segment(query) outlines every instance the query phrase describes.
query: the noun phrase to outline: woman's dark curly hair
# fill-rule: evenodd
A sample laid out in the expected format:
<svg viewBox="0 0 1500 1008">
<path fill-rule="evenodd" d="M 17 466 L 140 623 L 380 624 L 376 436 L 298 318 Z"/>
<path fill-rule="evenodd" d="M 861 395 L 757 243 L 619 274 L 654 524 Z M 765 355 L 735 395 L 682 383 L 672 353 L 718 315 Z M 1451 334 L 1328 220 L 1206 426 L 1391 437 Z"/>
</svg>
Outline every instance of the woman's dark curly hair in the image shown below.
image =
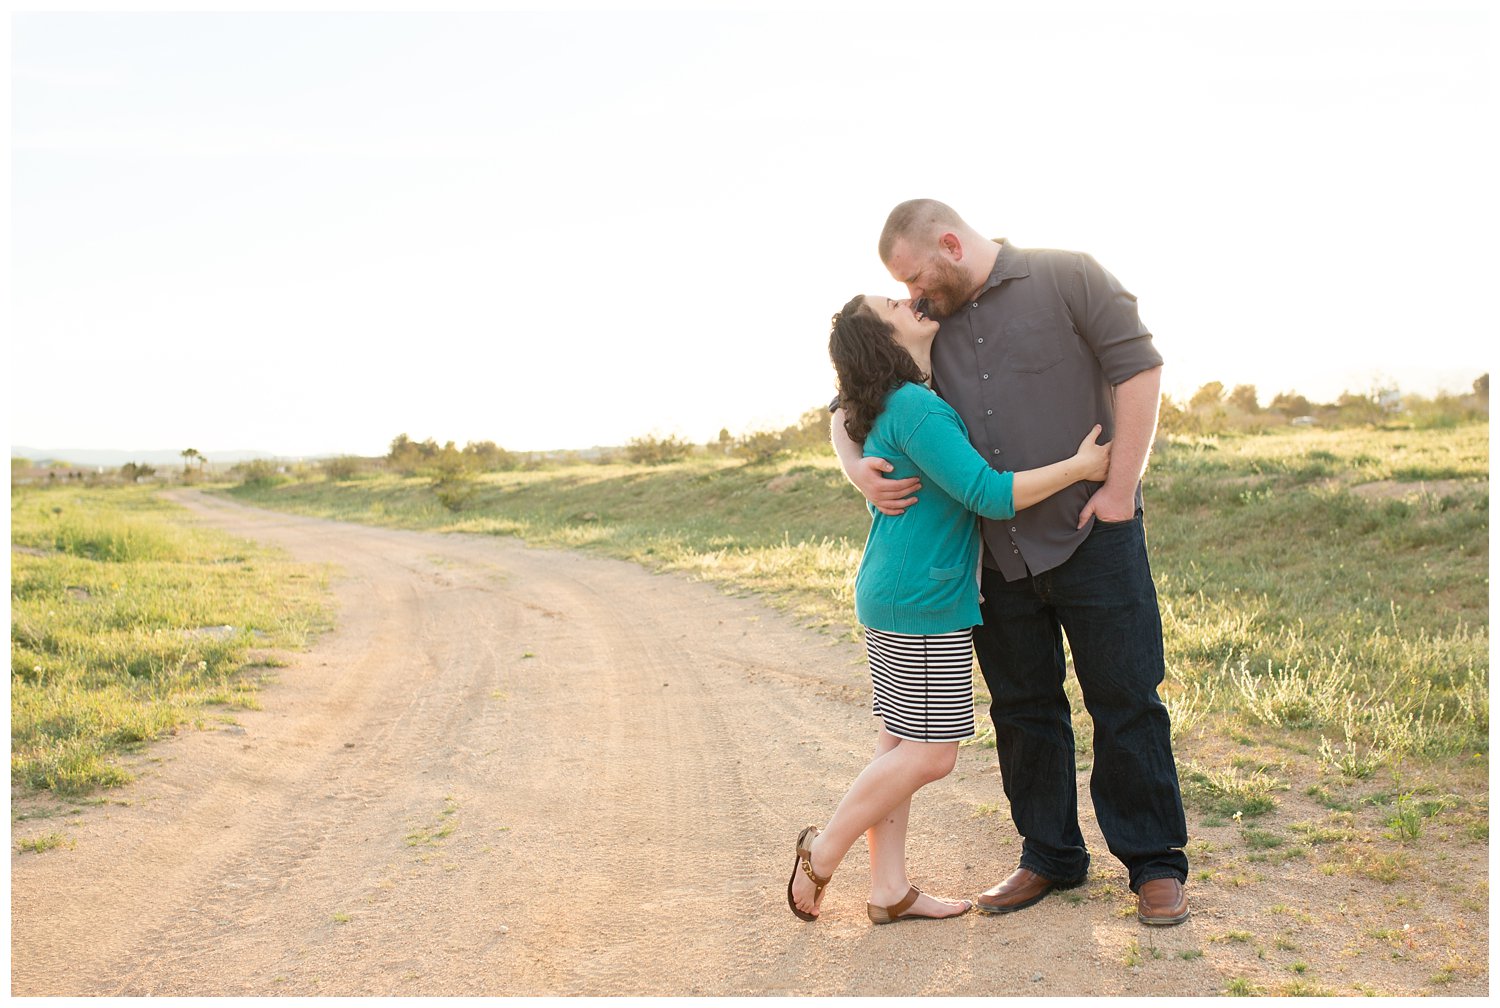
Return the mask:
<svg viewBox="0 0 1500 1008">
<path fill-rule="evenodd" d="M 857 295 L 832 317 L 829 352 L 836 374 L 839 399 L 845 414 L 845 426 L 850 438 L 862 443 L 867 437 L 891 390 L 907 382 L 923 383 L 926 378 L 908 352 L 894 338 L 894 327 L 877 316 L 865 303 L 864 295 Z"/>
</svg>

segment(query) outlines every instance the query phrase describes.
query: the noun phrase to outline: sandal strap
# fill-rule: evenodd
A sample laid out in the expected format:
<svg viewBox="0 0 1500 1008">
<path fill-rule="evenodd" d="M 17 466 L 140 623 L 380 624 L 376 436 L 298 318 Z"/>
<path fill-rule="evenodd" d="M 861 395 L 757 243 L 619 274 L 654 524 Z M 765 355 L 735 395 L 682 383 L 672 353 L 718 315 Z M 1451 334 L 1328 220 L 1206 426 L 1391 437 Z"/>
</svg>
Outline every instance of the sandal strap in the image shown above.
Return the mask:
<svg viewBox="0 0 1500 1008">
<path fill-rule="evenodd" d="M 819 834 L 818 828 L 810 826 L 803 830 L 799 836 L 796 852 L 801 870 L 812 880 L 819 891 L 828 885 L 831 880 L 831 875 L 827 877 L 820 877 L 814 871 L 811 864 L 811 840 Z M 802 846 L 805 838 L 808 846 Z"/>
<path fill-rule="evenodd" d="M 819 889 L 827 886 L 831 880 L 831 876 L 827 877 L 821 877 L 816 874 L 811 867 L 810 852 L 798 850 L 800 868 L 814 883 Z"/>
<path fill-rule="evenodd" d="M 922 893 L 916 886 L 912 885 L 904 898 L 896 904 L 885 909 L 892 918 L 898 918 L 915 903 Z"/>
</svg>

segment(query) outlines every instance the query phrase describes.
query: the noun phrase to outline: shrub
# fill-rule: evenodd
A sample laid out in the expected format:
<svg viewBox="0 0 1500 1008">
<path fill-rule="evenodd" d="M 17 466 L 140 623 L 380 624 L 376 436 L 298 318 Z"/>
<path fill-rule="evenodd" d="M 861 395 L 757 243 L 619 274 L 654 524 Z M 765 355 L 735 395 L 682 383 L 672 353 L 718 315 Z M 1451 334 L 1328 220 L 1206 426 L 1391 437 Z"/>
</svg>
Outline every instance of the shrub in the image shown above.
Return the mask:
<svg viewBox="0 0 1500 1008">
<path fill-rule="evenodd" d="M 631 439 L 626 448 L 627 459 L 637 464 L 660 465 L 678 461 L 686 457 L 692 446 L 687 442 L 679 439 L 673 434 L 661 439 L 654 435 L 648 435 Z"/>
<path fill-rule="evenodd" d="M 251 459 L 236 465 L 229 471 L 238 478 L 241 486 L 272 486 L 287 481 L 276 461 L 265 459 Z"/>
<path fill-rule="evenodd" d="M 471 473 L 462 471 L 442 475 L 433 481 L 432 488 L 439 501 L 450 511 L 459 511 L 470 501 L 477 490 L 477 486 Z"/>
<path fill-rule="evenodd" d="M 320 467 L 330 480 L 339 481 L 348 480 L 359 474 L 364 469 L 364 460 L 357 456 L 343 455 L 321 461 Z"/>
<path fill-rule="evenodd" d="M 150 465 L 127 462 L 120 468 L 119 472 L 122 479 L 127 482 L 133 483 L 151 476 L 155 474 L 156 469 Z"/>
<path fill-rule="evenodd" d="M 500 471 L 518 469 L 521 461 L 514 453 L 507 451 L 492 441 L 468 442 L 461 452 L 473 467 L 481 471 Z"/>
<path fill-rule="evenodd" d="M 741 458 L 752 464 L 770 461 L 787 450 L 782 433 L 771 431 L 758 431 L 743 435 L 734 440 L 730 448 L 730 454 L 737 458 Z"/>
</svg>

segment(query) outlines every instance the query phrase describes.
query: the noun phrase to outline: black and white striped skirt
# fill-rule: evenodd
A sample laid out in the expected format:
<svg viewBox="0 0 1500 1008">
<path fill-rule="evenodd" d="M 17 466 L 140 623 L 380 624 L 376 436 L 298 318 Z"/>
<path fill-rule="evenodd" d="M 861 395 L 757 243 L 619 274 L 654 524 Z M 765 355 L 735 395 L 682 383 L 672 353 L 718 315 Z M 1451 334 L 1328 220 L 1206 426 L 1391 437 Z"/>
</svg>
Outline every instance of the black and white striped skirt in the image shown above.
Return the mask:
<svg viewBox="0 0 1500 1008">
<path fill-rule="evenodd" d="M 972 629 L 936 635 L 907 635 L 864 628 L 874 689 L 873 714 L 882 719 L 889 734 L 903 739 L 926 742 L 957 741 L 972 737 L 975 733 L 972 669 Z"/>
</svg>

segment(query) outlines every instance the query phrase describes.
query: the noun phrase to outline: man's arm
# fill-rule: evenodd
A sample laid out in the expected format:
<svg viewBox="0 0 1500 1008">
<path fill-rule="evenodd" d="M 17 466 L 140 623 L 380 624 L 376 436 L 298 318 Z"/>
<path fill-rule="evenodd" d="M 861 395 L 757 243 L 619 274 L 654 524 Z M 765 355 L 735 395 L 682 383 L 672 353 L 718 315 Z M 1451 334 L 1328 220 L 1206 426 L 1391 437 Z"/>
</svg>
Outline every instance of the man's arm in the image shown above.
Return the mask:
<svg viewBox="0 0 1500 1008">
<path fill-rule="evenodd" d="M 840 408 L 833 413 L 831 424 L 831 441 L 846 477 L 872 505 L 884 514 L 895 516 L 902 514 L 907 507 L 916 502 L 915 492 L 922 486 L 916 477 L 895 480 L 885 478 L 884 473 L 891 471 L 893 467 L 887 460 L 873 457 L 863 457 L 863 446 L 850 437 L 844 424 L 845 412 Z"/>
<path fill-rule="evenodd" d="M 1115 426 L 1108 477 L 1103 485 L 1090 499 L 1081 512 L 1080 523 L 1092 516 L 1105 522 L 1126 521 L 1135 516 L 1134 491 L 1143 474 L 1155 434 L 1160 400 L 1161 366 L 1138 373 L 1115 387 Z"/>
</svg>

